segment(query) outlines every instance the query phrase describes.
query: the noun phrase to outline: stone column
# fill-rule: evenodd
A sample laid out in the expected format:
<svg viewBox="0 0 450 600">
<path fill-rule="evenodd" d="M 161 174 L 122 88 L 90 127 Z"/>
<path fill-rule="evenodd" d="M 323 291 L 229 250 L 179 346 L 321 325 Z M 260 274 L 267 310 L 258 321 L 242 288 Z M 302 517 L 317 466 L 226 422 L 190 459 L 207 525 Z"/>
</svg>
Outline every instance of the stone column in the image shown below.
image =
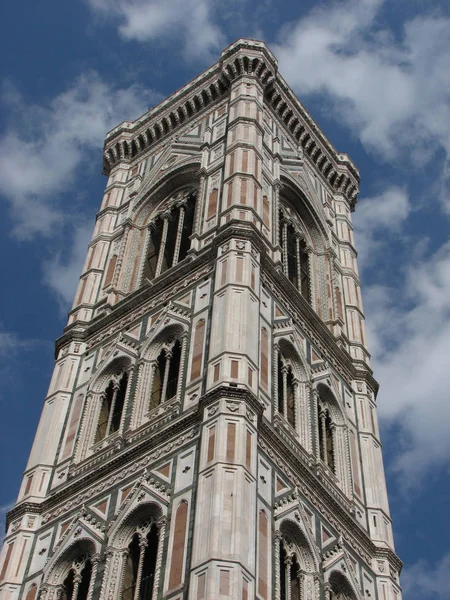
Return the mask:
<svg viewBox="0 0 450 600">
<path fill-rule="evenodd" d="M 283 262 L 283 271 L 287 278 L 288 276 L 288 265 L 287 244 L 287 231 L 288 225 L 286 221 L 284 221 L 282 225 L 282 240 Z"/>
<path fill-rule="evenodd" d="M 152 595 L 156 598 L 158 597 L 158 592 L 159 584 L 161 577 L 162 560 L 167 522 L 167 518 L 168 517 L 164 516 L 159 519 L 158 524 L 159 531 L 158 538 L 158 545 L 156 561 L 155 568 L 155 572 Z"/>
<path fill-rule="evenodd" d="M 67 600 L 77 600 L 78 592 L 80 584 L 82 580 L 81 574 L 77 572 L 74 576 L 74 582 L 73 586 L 72 595 L 70 599 Z"/>
<path fill-rule="evenodd" d="M 141 536 L 139 543 L 139 561 L 137 570 L 135 586 L 134 595 L 134 600 L 139 600 L 142 577 L 143 566 L 145 557 L 145 552 L 148 545 L 148 541 L 146 537 Z"/>
<path fill-rule="evenodd" d="M 286 600 L 292 600 L 291 595 L 292 595 L 291 584 L 291 576 L 292 562 L 292 558 L 291 556 L 287 556 L 285 562 L 285 571 L 286 593 Z"/>
<path fill-rule="evenodd" d="M 181 244 L 182 232 L 184 220 L 185 209 L 182 204 L 179 208 L 179 214 L 177 230 L 176 239 L 173 258 L 171 267 L 172 266 L 176 265 L 178 262 L 179 253 Z"/>
<path fill-rule="evenodd" d="M 166 241 L 167 239 L 168 225 L 168 221 L 169 215 L 165 214 L 163 217 L 163 229 L 161 238 L 161 242 L 159 250 L 158 259 L 156 270 L 155 277 L 159 276 L 161 272 L 164 255 Z"/>
<path fill-rule="evenodd" d="M 127 413 L 128 407 L 130 400 L 132 385 L 132 381 L 135 371 L 135 367 L 133 366 L 129 368 L 128 374 L 127 389 L 126 389 L 124 401 L 122 411 L 120 423 L 118 431 L 122 436 L 123 434 L 125 423 L 125 418 L 124 418 Z"/>
<path fill-rule="evenodd" d="M 280 577 L 280 548 L 282 537 L 282 533 L 277 529 L 274 533 L 274 571 L 275 575 L 274 590 L 274 600 L 281 600 Z"/>
<path fill-rule="evenodd" d="M 87 600 L 92 600 L 97 575 L 98 567 L 100 559 L 100 554 L 96 554 L 91 557 L 92 570 L 87 597 Z"/>
</svg>

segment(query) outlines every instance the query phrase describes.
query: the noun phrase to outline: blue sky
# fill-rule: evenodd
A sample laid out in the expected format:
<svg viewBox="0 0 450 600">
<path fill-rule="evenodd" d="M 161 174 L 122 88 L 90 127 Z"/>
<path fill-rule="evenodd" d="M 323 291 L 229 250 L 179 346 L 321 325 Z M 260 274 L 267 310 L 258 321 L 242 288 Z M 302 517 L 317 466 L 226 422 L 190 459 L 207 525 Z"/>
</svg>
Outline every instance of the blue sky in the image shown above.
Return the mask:
<svg viewBox="0 0 450 600">
<path fill-rule="evenodd" d="M 52 370 L 54 341 L 64 326 L 105 184 L 101 173 L 102 147 L 105 133 L 123 119 L 135 118 L 217 60 L 221 49 L 239 37 L 253 37 L 265 40 L 279 59 L 279 70 L 336 148 L 350 155 L 361 171 L 361 195 L 354 218 L 374 371 L 381 385 L 378 401 L 397 551 L 405 563 L 403 583 L 407 600 L 448 599 L 450 586 L 450 520 L 448 516 L 450 449 L 450 15 L 448 2 L 417 0 L 344 0 L 337 2 L 170 0 L 106 0 L 23 2 L 10 4 L 3 15 L 0 132 L 0 254 L 3 289 L 0 312 L 0 442 L 2 485 L 0 492 L 1 519 L 15 499 Z"/>
</svg>

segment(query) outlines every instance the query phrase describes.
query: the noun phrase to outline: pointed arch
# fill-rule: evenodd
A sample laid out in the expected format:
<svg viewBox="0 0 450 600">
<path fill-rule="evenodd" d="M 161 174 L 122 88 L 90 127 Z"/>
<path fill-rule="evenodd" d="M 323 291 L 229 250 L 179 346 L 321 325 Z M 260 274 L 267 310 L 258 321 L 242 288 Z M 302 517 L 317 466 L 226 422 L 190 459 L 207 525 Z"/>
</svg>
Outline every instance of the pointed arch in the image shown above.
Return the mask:
<svg viewBox="0 0 450 600">
<path fill-rule="evenodd" d="M 105 439 L 115 434 L 122 434 L 131 386 L 130 383 L 133 372 L 133 362 L 130 356 L 117 349 L 121 353 L 110 361 L 106 357 L 105 364 L 101 365 L 98 371 L 92 378 L 89 384 L 78 437 L 75 456 L 77 461 L 84 459 L 92 449 L 95 444 L 102 444 Z M 113 352 L 111 348 L 108 357 Z"/>
<path fill-rule="evenodd" d="M 314 398 L 315 429 L 316 435 L 316 457 L 319 463 L 325 467 L 324 476 L 330 472 L 334 474 L 341 489 L 350 496 L 352 491 L 349 440 L 347 420 L 343 409 L 329 386 L 321 381 L 315 383 Z"/>
<path fill-rule="evenodd" d="M 104 581 L 104 586 L 107 592 L 105 597 L 121 597 L 125 600 L 132 600 L 136 597 L 144 597 L 148 600 L 155 600 L 158 593 L 162 552 L 164 543 L 166 522 L 162 508 L 156 501 L 146 501 L 130 505 L 127 511 L 111 524 L 108 539 L 109 547 L 114 550 L 105 568 Z"/>
<path fill-rule="evenodd" d="M 118 288 L 124 292 L 129 292 L 138 288 L 184 260 L 190 247 L 190 236 L 194 232 L 195 218 L 198 204 L 197 199 L 197 192 L 199 188 L 198 158 L 190 156 L 184 160 L 176 161 L 173 166 L 167 165 L 162 168 L 163 161 L 168 159 L 169 151 L 161 156 L 152 170 L 147 176 L 134 202 L 123 238 L 122 265 L 128 265 L 118 274 Z"/>
<path fill-rule="evenodd" d="M 137 381 L 131 420 L 130 428 L 135 429 L 158 414 L 167 410 L 168 402 L 180 400 L 186 364 L 187 344 L 187 324 L 174 319 L 167 325 L 168 315 L 161 317 L 162 324 L 150 333 L 141 349 Z"/>
<path fill-rule="evenodd" d="M 122 351 L 120 347 L 113 345 L 104 356 L 96 373 L 92 377 L 88 386 L 88 393 L 91 392 L 98 393 L 104 390 L 107 384 L 111 378 L 117 378 L 125 371 L 129 371 L 133 362 L 133 358 L 129 355 Z M 118 355 L 114 356 L 111 360 L 107 360 L 117 351 Z"/>
<path fill-rule="evenodd" d="M 87 536 L 87 532 L 82 532 L 81 537 L 75 540 L 72 539 L 57 549 L 55 553 L 51 558 L 47 566 L 44 570 L 43 582 L 54 586 L 61 585 L 73 567 L 75 562 L 88 559 L 92 561 L 92 558 L 98 554 L 100 548 L 97 542 Z"/>
<path fill-rule="evenodd" d="M 331 591 L 331 600 L 362 600 L 362 596 L 358 588 L 352 580 L 352 578 L 348 577 L 341 569 L 335 566 L 329 572 L 325 574 L 325 580 L 328 581 Z"/>
<path fill-rule="evenodd" d="M 313 600 L 317 598 L 320 562 L 317 555 L 317 550 L 313 546 L 308 535 L 302 530 L 299 524 L 289 519 L 282 519 L 280 526 L 277 539 L 276 558 L 279 562 L 275 571 L 279 579 L 276 583 L 276 587 L 280 590 L 280 600 L 284 600 L 302 598 L 302 600 Z"/>
<path fill-rule="evenodd" d="M 287 423 L 294 430 L 300 443 L 310 453 L 312 449 L 311 419 L 310 378 L 310 370 L 306 360 L 302 357 L 303 353 L 296 343 L 287 338 L 283 332 L 283 336 L 275 336 L 274 353 L 274 369 L 276 373 L 273 380 L 273 388 L 275 424 L 283 426 Z M 277 419 L 278 414 L 283 419 Z"/>
</svg>

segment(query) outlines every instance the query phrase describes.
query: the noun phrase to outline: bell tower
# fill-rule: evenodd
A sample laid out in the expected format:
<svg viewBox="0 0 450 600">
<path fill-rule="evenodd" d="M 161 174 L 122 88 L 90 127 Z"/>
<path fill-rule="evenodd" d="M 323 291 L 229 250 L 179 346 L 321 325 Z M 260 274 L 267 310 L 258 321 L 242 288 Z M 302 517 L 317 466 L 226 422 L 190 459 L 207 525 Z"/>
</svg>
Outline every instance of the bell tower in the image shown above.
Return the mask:
<svg viewBox="0 0 450 600">
<path fill-rule="evenodd" d="M 358 199 L 359 173 L 349 157 L 335 150 L 278 72 L 276 59 L 263 42 L 240 39 L 222 52 L 219 62 L 134 122 L 124 122 L 106 135 L 102 167 L 108 180 L 65 333 L 56 342 L 55 367 L 18 499 L 10 513 L 0 563 L 0 600 L 155 600 L 159 599 L 322 600 L 402 600 L 398 577 L 402 566 L 394 550 L 377 419 L 377 384 L 370 369 L 351 215 Z"/>
</svg>

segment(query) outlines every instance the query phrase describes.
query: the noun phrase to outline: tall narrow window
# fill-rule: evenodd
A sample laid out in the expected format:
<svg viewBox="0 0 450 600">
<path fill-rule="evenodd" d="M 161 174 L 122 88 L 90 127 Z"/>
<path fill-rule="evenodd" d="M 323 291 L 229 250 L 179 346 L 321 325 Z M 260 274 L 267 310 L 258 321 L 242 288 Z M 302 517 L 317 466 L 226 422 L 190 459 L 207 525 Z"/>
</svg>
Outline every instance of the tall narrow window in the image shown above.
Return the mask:
<svg viewBox="0 0 450 600">
<path fill-rule="evenodd" d="M 90 560 L 87 560 L 84 567 L 80 573 L 81 577 L 81 581 L 78 588 L 78 592 L 76 600 L 87 600 L 90 584 L 92 573 L 92 564 Z"/>
<path fill-rule="evenodd" d="M 100 441 L 109 435 L 119 430 L 121 423 L 128 382 L 128 375 L 125 371 L 118 382 L 110 381 L 102 395 L 100 411 L 96 433 L 95 442 Z"/>
<path fill-rule="evenodd" d="M 284 273 L 305 299 L 309 302 L 310 296 L 309 257 L 303 235 L 298 226 L 292 220 L 287 218 L 280 209 L 279 218 L 279 241 L 282 251 L 282 263 Z"/>
<path fill-rule="evenodd" d="M 74 560 L 70 569 L 62 585 L 62 592 L 61 596 L 62 600 L 87 600 L 92 574 L 92 562 L 88 559 L 80 558 Z"/>
<path fill-rule="evenodd" d="M 149 228 L 149 238 L 148 247 L 144 270 L 144 281 L 153 279 L 177 264 L 185 258 L 190 247 L 190 237 L 192 233 L 195 208 L 196 192 L 192 191 L 183 198 L 181 202 L 174 200 L 173 204 L 168 206 L 162 215 L 158 216 Z"/>
<path fill-rule="evenodd" d="M 319 455 L 321 460 L 335 473 L 335 455 L 333 431 L 333 425 L 329 410 L 328 408 L 322 406 L 319 400 L 318 405 L 318 422 L 319 444 Z"/>
<path fill-rule="evenodd" d="M 151 600 L 156 597 L 157 591 L 153 589 L 155 575 L 158 544 L 158 529 L 154 523 L 148 532 L 145 536 L 139 532 L 134 535 L 128 548 L 123 581 L 122 600 L 133 600 L 137 598 L 140 600 Z"/>
<path fill-rule="evenodd" d="M 278 412 L 284 416 L 291 426 L 295 428 L 295 389 L 296 385 L 291 365 L 286 360 L 280 352 L 278 352 L 278 361 L 277 365 L 278 375 L 278 396 L 277 400 L 278 408 Z"/>
<path fill-rule="evenodd" d="M 181 357 L 181 343 L 177 340 L 173 346 L 172 349 L 169 366 L 167 387 L 166 390 L 166 400 L 172 399 L 176 396 L 177 392 Z"/>
<path fill-rule="evenodd" d="M 177 393 L 181 358 L 181 345 L 179 340 L 176 340 L 171 347 L 162 350 L 156 360 L 154 367 L 150 399 L 150 411 L 164 402 L 175 397 Z"/>
</svg>

